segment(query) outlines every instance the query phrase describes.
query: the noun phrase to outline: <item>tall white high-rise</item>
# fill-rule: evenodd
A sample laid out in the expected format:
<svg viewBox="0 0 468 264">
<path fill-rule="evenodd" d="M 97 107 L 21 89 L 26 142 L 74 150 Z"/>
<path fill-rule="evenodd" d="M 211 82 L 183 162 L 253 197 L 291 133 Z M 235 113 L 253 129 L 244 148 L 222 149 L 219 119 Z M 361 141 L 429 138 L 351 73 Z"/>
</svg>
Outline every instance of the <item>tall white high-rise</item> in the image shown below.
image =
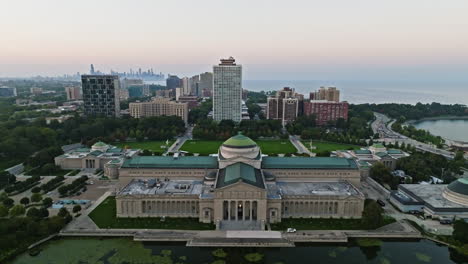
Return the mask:
<svg viewBox="0 0 468 264">
<path fill-rule="evenodd" d="M 235 60 L 232 56 L 227 59 L 221 59 L 221 64 L 213 66 L 213 117 L 215 121 L 228 120 L 232 120 L 240 123 L 242 114 L 242 65 L 236 65 Z"/>
</svg>

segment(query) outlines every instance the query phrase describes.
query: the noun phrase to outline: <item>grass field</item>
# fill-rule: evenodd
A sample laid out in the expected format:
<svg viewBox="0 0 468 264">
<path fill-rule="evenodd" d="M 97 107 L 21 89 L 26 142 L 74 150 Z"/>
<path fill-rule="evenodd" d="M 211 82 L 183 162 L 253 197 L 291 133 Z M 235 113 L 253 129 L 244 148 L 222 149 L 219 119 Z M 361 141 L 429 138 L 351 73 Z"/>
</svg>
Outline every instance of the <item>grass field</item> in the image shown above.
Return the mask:
<svg viewBox="0 0 468 264">
<path fill-rule="evenodd" d="M 353 149 L 359 149 L 362 147 L 361 146 L 346 144 L 332 142 L 318 141 L 312 141 L 312 146 L 316 147 L 315 149 L 311 149 L 312 152 L 317 153 L 328 151 L 344 150 Z M 302 140 L 303 145 L 309 149 L 310 149 L 310 141 L 304 140 Z"/>
<path fill-rule="evenodd" d="M 220 146 L 224 141 L 219 141 L 197 140 L 187 140 L 181 148 L 181 150 L 186 151 L 192 153 L 200 153 L 198 154 L 203 155 L 216 154 L 217 153 Z"/>
<path fill-rule="evenodd" d="M 298 230 L 365 230 L 366 228 L 362 223 L 361 219 L 340 219 L 320 218 L 316 219 L 310 218 L 295 218 L 297 219 L 289 218 L 284 218 L 281 223 L 276 223 L 271 225 L 272 230 L 285 230 L 288 228 L 294 228 Z M 396 221 L 392 218 L 385 218 L 382 226 L 390 224 Z"/>
<path fill-rule="evenodd" d="M 195 140 L 187 140 L 181 148 L 181 150 L 186 151 L 192 153 L 198 153 L 201 155 L 206 155 L 213 154 L 217 153 L 219 148 L 224 141 L 217 141 Z M 296 153 L 296 148 L 291 144 L 289 140 L 259 140 L 255 142 L 260 146 L 263 154 L 271 155 L 272 154 L 281 154 Z"/>
<path fill-rule="evenodd" d="M 160 221 L 160 218 L 156 217 L 152 218 L 116 218 L 116 203 L 115 196 L 110 196 L 105 200 L 90 213 L 89 216 L 99 228 L 109 228 L 132 229 L 169 229 L 192 230 L 212 230 L 216 227 L 212 224 L 200 223 L 197 218 L 167 218 L 163 221 Z"/>
<path fill-rule="evenodd" d="M 161 153 L 165 152 L 166 149 L 160 147 L 166 145 L 166 141 L 145 141 L 141 142 L 131 142 L 115 143 L 114 145 L 122 148 L 126 146 L 127 146 L 133 149 L 149 150 L 149 151 Z M 168 147 L 169 147 L 175 142 L 170 140 L 169 143 Z"/>
<path fill-rule="evenodd" d="M 263 154 L 271 155 L 274 154 L 292 154 L 297 152 L 296 148 L 295 148 L 289 140 L 258 140 L 257 143 L 260 147 L 262 151 Z"/>
</svg>

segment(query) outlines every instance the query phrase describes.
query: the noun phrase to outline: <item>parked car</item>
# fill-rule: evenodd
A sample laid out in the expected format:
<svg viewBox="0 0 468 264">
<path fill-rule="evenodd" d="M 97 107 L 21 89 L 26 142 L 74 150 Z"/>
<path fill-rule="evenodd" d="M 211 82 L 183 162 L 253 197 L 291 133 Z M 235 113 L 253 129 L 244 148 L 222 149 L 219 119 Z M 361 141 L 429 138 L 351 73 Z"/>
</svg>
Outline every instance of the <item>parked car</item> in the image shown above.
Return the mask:
<svg viewBox="0 0 468 264">
<path fill-rule="evenodd" d="M 287 228 L 286 232 L 289 233 L 295 233 L 297 230 L 294 228 Z"/>
<path fill-rule="evenodd" d="M 449 218 L 440 218 L 439 221 L 439 223 L 445 225 L 449 225 L 453 223 L 453 220 Z"/>
<path fill-rule="evenodd" d="M 384 207 L 386 205 L 384 201 L 383 203 L 383 201 L 379 199 L 378 201 L 377 199 L 377 203 L 381 206 Z"/>
</svg>

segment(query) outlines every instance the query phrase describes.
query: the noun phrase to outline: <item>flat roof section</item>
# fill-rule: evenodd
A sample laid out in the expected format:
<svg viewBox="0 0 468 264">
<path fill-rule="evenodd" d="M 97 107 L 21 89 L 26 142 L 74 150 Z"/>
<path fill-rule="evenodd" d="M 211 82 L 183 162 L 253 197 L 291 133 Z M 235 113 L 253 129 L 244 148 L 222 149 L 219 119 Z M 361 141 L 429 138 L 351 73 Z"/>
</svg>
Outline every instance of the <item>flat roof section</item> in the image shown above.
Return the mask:
<svg viewBox="0 0 468 264">
<path fill-rule="evenodd" d="M 287 196 L 321 196 L 319 195 L 328 196 L 334 195 L 343 196 L 360 196 L 363 194 L 346 181 L 340 181 L 338 182 L 278 182 L 275 184 L 267 184 L 268 190 L 268 196 L 275 197 L 276 195 Z"/>
<path fill-rule="evenodd" d="M 425 205 L 429 207 L 434 210 L 439 211 L 442 209 L 450 210 L 453 209 L 461 209 L 464 211 L 468 211 L 468 207 L 463 205 L 452 202 L 444 198 L 442 194 L 447 185 L 443 184 L 399 184 L 399 190 L 408 194 L 413 197 L 415 196 L 425 202 Z"/>
<path fill-rule="evenodd" d="M 343 158 L 339 157 L 264 157 L 262 163 L 262 168 L 265 169 L 358 169 L 356 162 L 352 159 Z"/>
<path fill-rule="evenodd" d="M 147 180 L 137 179 L 133 180 L 117 194 L 121 196 L 124 195 L 198 195 L 202 194 L 204 190 L 204 186 L 202 181 L 189 181 L 185 180 L 181 181 L 163 181 L 157 182 L 153 179 Z"/>
</svg>

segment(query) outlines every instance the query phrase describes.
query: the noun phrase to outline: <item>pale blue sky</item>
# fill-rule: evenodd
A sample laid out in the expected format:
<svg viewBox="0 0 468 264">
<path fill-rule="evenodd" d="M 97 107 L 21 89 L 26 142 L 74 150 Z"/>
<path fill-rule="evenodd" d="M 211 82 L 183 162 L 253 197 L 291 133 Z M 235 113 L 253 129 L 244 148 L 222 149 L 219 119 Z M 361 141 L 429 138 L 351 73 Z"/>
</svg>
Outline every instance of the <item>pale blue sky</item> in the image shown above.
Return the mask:
<svg viewBox="0 0 468 264">
<path fill-rule="evenodd" d="M 87 71 L 91 62 L 103 70 L 113 69 L 125 72 L 130 67 L 152 67 L 158 71 L 191 75 L 198 72 L 210 70 L 220 57 L 233 56 L 244 66 L 244 76 L 249 79 L 282 79 L 286 78 L 307 79 L 420 78 L 444 80 L 468 79 L 468 6 L 467 0 L 340 0 L 314 1 L 290 0 L 286 1 L 240 0 L 169 0 L 165 1 L 145 0 L 136 1 L 124 0 L 82 0 L 78 1 L 64 0 L 0 0 L 0 76 L 23 76 L 41 74 L 57 74 Z"/>
</svg>

